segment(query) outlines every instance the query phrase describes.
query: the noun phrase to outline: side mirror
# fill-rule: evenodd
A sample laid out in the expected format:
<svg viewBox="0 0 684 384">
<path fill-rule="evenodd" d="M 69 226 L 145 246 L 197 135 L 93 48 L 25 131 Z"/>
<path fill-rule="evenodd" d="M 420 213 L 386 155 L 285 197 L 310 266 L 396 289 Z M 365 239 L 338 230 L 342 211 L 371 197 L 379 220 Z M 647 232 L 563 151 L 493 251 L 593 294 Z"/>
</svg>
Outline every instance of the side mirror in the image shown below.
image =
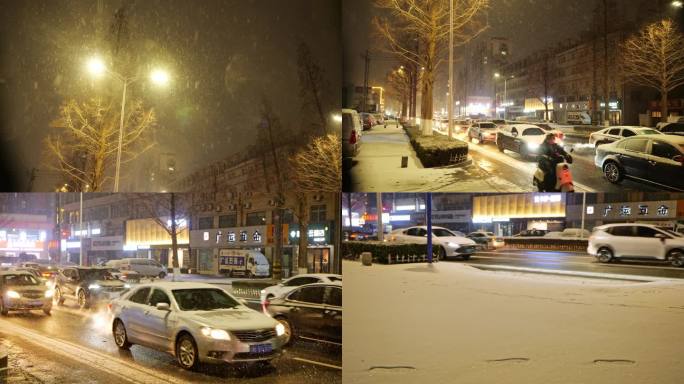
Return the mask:
<svg viewBox="0 0 684 384">
<path fill-rule="evenodd" d="M 169 303 L 168 303 L 161 302 L 156 304 L 156 309 L 164 311 L 170 311 L 170 308 Z"/>
<path fill-rule="evenodd" d="M 516 131 L 512 131 L 511 134 L 513 137 L 517 137 L 518 136 L 518 132 Z"/>
</svg>

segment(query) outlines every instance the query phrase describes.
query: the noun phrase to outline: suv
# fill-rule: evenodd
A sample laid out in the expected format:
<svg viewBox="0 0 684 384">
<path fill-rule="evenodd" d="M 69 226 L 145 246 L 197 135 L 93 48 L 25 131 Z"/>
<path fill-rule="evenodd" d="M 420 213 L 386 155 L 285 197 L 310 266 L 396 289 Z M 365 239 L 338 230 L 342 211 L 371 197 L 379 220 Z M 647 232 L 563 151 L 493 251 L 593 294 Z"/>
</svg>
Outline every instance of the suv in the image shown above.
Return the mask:
<svg viewBox="0 0 684 384">
<path fill-rule="evenodd" d="M 497 134 L 497 127 L 495 123 L 489 122 L 474 122 L 471 126 L 468 132 L 468 139 L 470 140 L 474 138 L 478 139 L 478 143 L 482 144 L 486 142 L 496 142 Z"/>
<path fill-rule="evenodd" d="M 588 241 L 588 253 L 595 256 L 599 262 L 606 263 L 616 259 L 656 259 L 670 262 L 672 266 L 679 267 L 684 266 L 684 238 L 666 228 L 653 225 L 631 223 L 629 224 L 609 224 L 595 227 Z"/>
<path fill-rule="evenodd" d="M 120 295 L 120 294 L 129 287 L 121 281 L 113 277 L 107 268 L 97 267 L 71 267 L 62 269 L 55 279 L 54 296 L 54 301 L 59 305 L 63 305 L 66 299 L 74 299 L 82 309 L 86 309 L 103 301 L 107 301 Z"/>
<path fill-rule="evenodd" d="M 108 267 L 117 269 L 122 272 L 125 271 L 135 271 L 141 276 L 145 276 L 158 277 L 162 279 L 166 276 L 166 268 L 156 261 L 155 260 L 140 258 L 126 258 L 120 259 L 109 260 L 105 265 Z"/>
</svg>

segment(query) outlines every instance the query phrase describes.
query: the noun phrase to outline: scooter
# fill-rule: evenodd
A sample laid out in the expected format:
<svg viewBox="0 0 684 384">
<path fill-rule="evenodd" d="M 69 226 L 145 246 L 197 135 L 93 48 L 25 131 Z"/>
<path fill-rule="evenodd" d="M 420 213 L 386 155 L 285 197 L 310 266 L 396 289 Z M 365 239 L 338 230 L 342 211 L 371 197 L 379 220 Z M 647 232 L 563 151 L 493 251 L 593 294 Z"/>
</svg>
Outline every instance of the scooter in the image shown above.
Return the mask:
<svg viewBox="0 0 684 384">
<path fill-rule="evenodd" d="M 533 183 L 537 188 L 539 192 L 574 192 L 574 186 L 571 172 L 569 166 L 572 162 L 572 157 L 569 157 L 567 160 L 556 164 L 556 183 L 553 191 L 546 191 L 544 184 L 544 171 L 538 166 L 533 177 Z"/>
</svg>

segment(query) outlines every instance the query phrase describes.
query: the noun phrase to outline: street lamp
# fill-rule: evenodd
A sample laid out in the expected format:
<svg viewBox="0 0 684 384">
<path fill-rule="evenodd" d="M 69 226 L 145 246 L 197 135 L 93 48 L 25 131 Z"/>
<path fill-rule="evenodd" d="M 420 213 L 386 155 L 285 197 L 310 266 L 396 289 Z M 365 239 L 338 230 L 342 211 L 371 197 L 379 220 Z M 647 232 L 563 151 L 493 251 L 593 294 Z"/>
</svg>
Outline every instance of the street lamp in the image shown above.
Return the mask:
<svg viewBox="0 0 684 384">
<path fill-rule="evenodd" d="M 124 124 L 124 118 L 127 86 L 140 79 L 136 76 L 132 77 L 126 77 L 108 69 L 103 60 L 98 57 L 91 57 L 87 63 L 87 69 L 93 76 L 100 77 L 106 73 L 123 83 L 123 87 L 121 108 L 120 125 L 118 143 L 116 165 L 114 183 L 114 192 L 119 192 L 119 185 L 121 161 Z M 169 74 L 165 70 L 157 68 L 150 73 L 150 80 L 155 84 L 162 86 L 168 85 L 169 79 Z"/>
<path fill-rule="evenodd" d="M 504 121 L 507 117 L 507 80 L 512 79 L 516 76 L 512 75 L 509 75 L 511 76 L 505 76 L 504 79 L 504 93 L 503 100 L 502 104 L 504 108 Z M 493 74 L 495 78 L 498 79 L 503 76 L 499 73 L 497 72 Z"/>
<path fill-rule="evenodd" d="M 684 6 L 684 2 L 677 0 L 675 0 L 671 2 L 671 5 L 676 8 L 682 8 Z"/>
</svg>

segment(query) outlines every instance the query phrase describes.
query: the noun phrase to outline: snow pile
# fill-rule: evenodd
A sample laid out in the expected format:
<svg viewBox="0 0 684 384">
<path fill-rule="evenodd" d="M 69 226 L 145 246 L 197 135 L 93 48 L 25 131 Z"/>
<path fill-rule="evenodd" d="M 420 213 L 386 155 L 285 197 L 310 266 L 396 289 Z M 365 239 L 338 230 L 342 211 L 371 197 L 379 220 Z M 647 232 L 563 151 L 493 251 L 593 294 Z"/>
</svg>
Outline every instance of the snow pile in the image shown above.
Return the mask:
<svg viewBox="0 0 684 384">
<path fill-rule="evenodd" d="M 684 373 L 681 359 L 684 352 L 684 283 L 672 282 L 642 283 L 607 282 L 588 279 L 481 271 L 463 264 L 442 262 L 432 265 L 375 265 L 365 268 L 357 262 L 346 261 L 344 265 L 345 281 L 345 305 L 343 355 L 344 363 L 343 378 L 345 383 L 545 383 L 681 383 Z"/>
</svg>

